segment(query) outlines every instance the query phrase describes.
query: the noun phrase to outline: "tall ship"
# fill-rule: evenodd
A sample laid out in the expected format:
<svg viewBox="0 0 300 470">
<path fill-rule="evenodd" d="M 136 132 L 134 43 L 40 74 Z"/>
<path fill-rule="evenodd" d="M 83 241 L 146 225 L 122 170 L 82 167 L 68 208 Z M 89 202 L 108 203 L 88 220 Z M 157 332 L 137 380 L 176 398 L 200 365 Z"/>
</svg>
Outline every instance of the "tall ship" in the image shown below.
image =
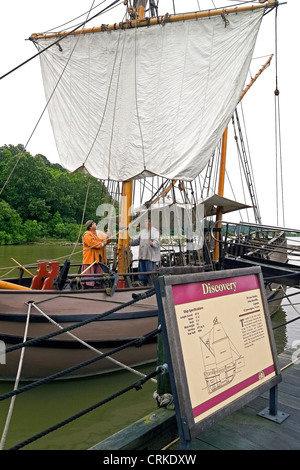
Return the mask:
<svg viewBox="0 0 300 470">
<path fill-rule="evenodd" d="M 79 24 L 67 30 L 31 34 L 30 39 L 39 58 L 47 108 L 61 164 L 69 172 L 83 172 L 104 183 L 114 203 L 100 208 L 95 217 L 98 228 L 109 225 L 113 250 L 93 288 L 86 288 L 88 275 L 81 267 L 72 275 L 70 259 L 61 265 L 49 259 L 36 264 L 36 272 L 18 263 L 19 276 L 0 279 L 0 340 L 7 344 L 6 365 L 0 369 L 2 380 L 11 380 L 16 375 L 22 347 L 26 348 L 21 380 L 38 379 L 70 368 L 66 378 L 98 374 L 120 368 L 124 364 L 129 367 L 156 360 L 156 336 L 147 334 L 157 329 L 157 300 L 152 286 L 139 285 L 136 259 L 132 253 L 131 240 L 149 214 L 161 237 L 161 258 L 153 273 L 152 280 L 160 275 L 229 269 L 258 264 L 262 266 L 271 314 L 277 309 L 284 294 L 284 281 L 298 283 L 290 274 L 294 267 L 287 265 L 286 228 L 263 225 L 250 164 L 246 152 L 237 111 L 245 95 L 253 92 L 255 85 L 272 61 L 272 56 L 265 58 L 249 80 L 249 72 L 261 24 L 266 14 L 275 15 L 280 4 L 274 0 L 221 5 L 208 10 L 185 11 L 186 1 L 173 2 L 174 9 L 165 12 L 166 2 L 139 0 L 102 2 L 96 11 L 90 10 Z M 232 123 L 239 148 L 240 164 L 245 174 L 236 179 L 245 181 L 249 191 L 249 200 L 239 201 L 225 194 L 228 137 Z M 225 222 L 225 218 L 252 209 L 252 220 L 247 222 Z M 109 23 L 101 22 L 103 13 L 116 7 L 123 14 Z M 94 360 L 100 353 L 109 356 L 113 348 L 115 354 L 100 361 Z M 137 351 L 138 338 L 143 338 L 145 344 Z M 227 368 L 223 380 L 229 380 Z M 84 364 L 79 368 L 71 368 L 78 363 Z"/>
</svg>

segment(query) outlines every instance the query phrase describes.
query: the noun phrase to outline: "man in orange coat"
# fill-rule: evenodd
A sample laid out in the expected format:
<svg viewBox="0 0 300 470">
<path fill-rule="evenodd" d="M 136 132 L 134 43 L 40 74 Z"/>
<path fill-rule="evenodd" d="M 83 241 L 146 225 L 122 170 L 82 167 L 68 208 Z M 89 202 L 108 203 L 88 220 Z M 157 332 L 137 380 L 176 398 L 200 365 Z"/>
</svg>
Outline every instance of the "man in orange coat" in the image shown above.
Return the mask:
<svg viewBox="0 0 300 470">
<path fill-rule="evenodd" d="M 107 263 L 106 250 L 105 245 L 111 241 L 108 235 L 100 231 L 96 232 L 96 223 L 90 219 L 86 224 L 87 231 L 83 234 L 83 260 L 82 269 L 83 271 L 90 266 L 90 267 L 86 272 L 86 274 L 91 274 L 102 273 L 103 271 L 98 262 Z M 93 281 L 85 282 L 86 286 L 94 286 L 95 282 Z"/>
</svg>

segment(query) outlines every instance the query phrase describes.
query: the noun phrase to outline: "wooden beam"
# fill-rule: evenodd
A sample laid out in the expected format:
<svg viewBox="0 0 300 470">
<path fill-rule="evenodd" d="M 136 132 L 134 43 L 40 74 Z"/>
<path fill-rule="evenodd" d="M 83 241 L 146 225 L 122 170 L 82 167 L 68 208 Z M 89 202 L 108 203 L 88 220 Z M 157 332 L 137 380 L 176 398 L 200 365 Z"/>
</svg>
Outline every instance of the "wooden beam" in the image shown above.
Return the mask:
<svg viewBox="0 0 300 470">
<path fill-rule="evenodd" d="M 58 32 L 49 34 L 33 33 L 29 39 L 33 40 L 63 37 L 69 35 L 76 35 L 93 33 L 108 30 L 127 29 L 158 24 L 163 24 L 165 21 L 165 16 L 163 16 L 152 18 L 139 19 L 140 15 L 137 20 L 128 20 L 124 22 L 117 23 L 110 25 L 103 25 L 98 27 L 88 28 L 84 30 L 80 29 L 73 32 Z M 240 7 L 201 11 L 198 12 L 184 13 L 176 15 L 168 15 L 168 22 L 174 22 L 205 18 L 209 18 L 217 16 L 235 14 L 239 12 L 243 12 L 256 10 L 256 9 L 272 7 L 277 3 L 275 0 L 270 0 L 266 3 L 262 4 L 256 4 Z M 142 15 L 142 10 L 139 10 L 138 14 Z"/>
</svg>

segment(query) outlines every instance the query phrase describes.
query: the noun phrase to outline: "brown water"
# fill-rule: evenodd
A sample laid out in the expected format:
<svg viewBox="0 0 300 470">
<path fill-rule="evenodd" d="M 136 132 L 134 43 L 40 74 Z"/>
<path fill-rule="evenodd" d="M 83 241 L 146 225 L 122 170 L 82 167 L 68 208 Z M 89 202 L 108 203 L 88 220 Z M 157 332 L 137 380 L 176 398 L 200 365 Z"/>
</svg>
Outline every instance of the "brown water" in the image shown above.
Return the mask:
<svg viewBox="0 0 300 470">
<path fill-rule="evenodd" d="M 126 371 L 85 379 L 60 381 L 45 385 L 16 397 L 14 409 L 6 440 L 4 449 L 8 449 L 89 407 L 103 400 L 139 380 L 138 376 Z M 155 383 L 148 381 L 139 392 L 134 389 L 78 419 L 24 447 L 24 450 L 85 450 L 119 430 L 152 412 L 156 410 L 156 403 L 152 396 L 156 388 Z M 58 259 L 62 262 L 72 253 L 73 246 L 52 246 L 28 245 L 26 246 L 0 247 L 0 268 L 6 267 L 0 271 L 1 278 L 14 264 L 11 259 L 12 257 L 22 264 L 34 263 L 39 259 Z M 300 341 L 300 321 L 296 321 L 286 327 L 275 330 L 274 334 L 278 352 L 291 347 L 296 341 Z M 279 325 L 290 319 L 300 316 L 300 294 L 287 300 L 283 300 L 282 307 L 272 318 L 272 325 Z M 6 418 L 10 400 L 0 401 L 0 439 Z M 12 390 L 14 384 L 0 383 L 0 395 Z M 147 374 L 156 369 L 156 363 L 139 369 Z M 81 262 L 81 250 L 79 246 L 76 256 L 72 257 L 72 261 Z M 291 288 L 287 292 L 294 292 Z"/>
</svg>

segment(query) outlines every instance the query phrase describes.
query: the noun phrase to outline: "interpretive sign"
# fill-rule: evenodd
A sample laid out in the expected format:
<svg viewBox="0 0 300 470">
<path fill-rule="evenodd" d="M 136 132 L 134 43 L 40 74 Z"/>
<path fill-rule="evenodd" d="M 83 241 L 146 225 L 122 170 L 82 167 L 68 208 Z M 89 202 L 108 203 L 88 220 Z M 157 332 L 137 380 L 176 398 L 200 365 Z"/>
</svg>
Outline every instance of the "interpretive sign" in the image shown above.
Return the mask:
<svg viewBox="0 0 300 470">
<path fill-rule="evenodd" d="M 168 276 L 160 277 L 157 287 L 160 309 L 159 313 L 169 357 L 168 362 L 171 381 L 177 407 L 177 416 L 183 437 L 187 441 L 198 434 L 212 423 L 244 405 L 266 390 L 277 384 L 281 379 L 262 275 L 260 267 L 224 271 Z"/>
</svg>

